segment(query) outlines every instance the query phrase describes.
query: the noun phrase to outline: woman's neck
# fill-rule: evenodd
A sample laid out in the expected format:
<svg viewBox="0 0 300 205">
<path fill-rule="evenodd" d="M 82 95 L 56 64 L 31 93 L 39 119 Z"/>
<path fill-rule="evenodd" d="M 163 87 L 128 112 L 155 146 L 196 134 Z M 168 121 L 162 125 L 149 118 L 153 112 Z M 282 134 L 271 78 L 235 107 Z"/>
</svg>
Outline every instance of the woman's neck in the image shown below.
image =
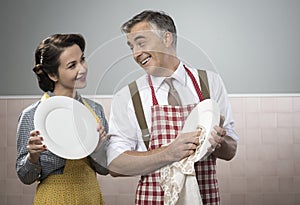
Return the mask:
<svg viewBox="0 0 300 205">
<path fill-rule="evenodd" d="M 54 95 L 57 96 L 65 96 L 73 98 L 75 98 L 76 94 L 76 90 L 56 90 L 56 88 L 53 92 Z"/>
</svg>

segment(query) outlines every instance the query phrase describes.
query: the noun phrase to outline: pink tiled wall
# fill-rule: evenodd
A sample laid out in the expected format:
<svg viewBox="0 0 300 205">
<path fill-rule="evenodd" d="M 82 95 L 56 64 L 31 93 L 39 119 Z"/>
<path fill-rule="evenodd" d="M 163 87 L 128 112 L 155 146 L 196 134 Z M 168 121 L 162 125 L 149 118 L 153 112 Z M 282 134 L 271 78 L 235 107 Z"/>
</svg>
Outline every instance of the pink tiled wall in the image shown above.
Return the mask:
<svg viewBox="0 0 300 205">
<path fill-rule="evenodd" d="M 276 97 L 263 97 L 259 96 L 247 97 L 230 97 L 236 123 L 236 129 L 240 137 L 237 155 L 232 161 L 217 161 L 218 168 L 217 169 L 222 202 L 223 205 L 283 205 L 293 205 L 300 204 L 300 97 L 296 96 Z M 30 185 L 24 185 L 18 180 L 15 170 L 16 146 L 16 125 L 18 116 L 21 110 L 36 100 L 35 98 L 26 99 L 26 98 L 15 99 L 9 98 L 0 98 L 0 105 L 0 205 L 15 205 L 19 204 L 26 205 L 32 204 L 36 184 Z M 139 177 L 113 178 L 109 176 L 98 176 L 103 195 L 107 205 L 133 204 L 135 188 Z M 110 102 L 111 98 L 100 98 L 95 101 L 100 102 L 104 107 L 107 116 L 109 116 Z"/>
</svg>

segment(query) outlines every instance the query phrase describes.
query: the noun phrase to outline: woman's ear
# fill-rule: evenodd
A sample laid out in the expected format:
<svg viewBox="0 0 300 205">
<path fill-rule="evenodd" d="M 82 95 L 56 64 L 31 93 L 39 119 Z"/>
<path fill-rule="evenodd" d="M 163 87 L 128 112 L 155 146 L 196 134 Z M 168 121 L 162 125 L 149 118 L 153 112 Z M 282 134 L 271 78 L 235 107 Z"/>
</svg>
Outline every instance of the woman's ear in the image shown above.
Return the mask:
<svg viewBox="0 0 300 205">
<path fill-rule="evenodd" d="M 168 47 L 172 46 L 173 41 L 174 39 L 173 38 L 173 34 L 172 33 L 167 31 L 168 32 L 165 32 L 163 37 L 163 41 L 166 47 Z"/>
<path fill-rule="evenodd" d="M 52 74 L 48 74 L 49 78 L 54 82 L 57 82 L 58 80 L 58 76 L 56 74 L 50 73 Z"/>
</svg>

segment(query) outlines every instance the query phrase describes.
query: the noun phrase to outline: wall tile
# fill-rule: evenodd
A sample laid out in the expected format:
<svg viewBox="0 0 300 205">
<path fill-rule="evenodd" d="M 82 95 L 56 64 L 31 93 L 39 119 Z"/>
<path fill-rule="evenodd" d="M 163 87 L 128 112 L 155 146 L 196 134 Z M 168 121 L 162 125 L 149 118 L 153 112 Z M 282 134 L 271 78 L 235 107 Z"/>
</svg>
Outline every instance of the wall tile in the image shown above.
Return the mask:
<svg viewBox="0 0 300 205">
<path fill-rule="evenodd" d="M 127 205 L 131 204 L 134 204 L 135 200 L 135 197 L 132 195 L 120 195 L 117 197 L 116 204 L 129 204 Z"/>
<path fill-rule="evenodd" d="M 279 191 L 285 193 L 293 193 L 294 189 L 294 181 L 293 177 L 279 177 Z"/>
<path fill-rule="evenodd" d="M 265 193 L 272 193 L 276 192 L 275 193 L 279 192 L 279 178 L 276 176 L 272 177 L 268 177 L 266 176 L 262 178 L 262 192 Z"/>
<path fill-rule="evenodd" d="M 278 162 L 279 164 L 278 160 L 262 160 L 262 164 L 261 173 L 258 175 L 256 176 L 263 176 L 261 177 L 270 176 L 277 176 L 278 174 Z"/>
<path fill-rule="evenodd" d="M 230 102 L 232 109 L 233 112 L 236 113 L 243 113 L 245 110 L 245 100 L 244 98 L 234 97 L 235 98 L 230 98 Z"/>
<path fill-rule="evenodd" d="M 294 185 L 295 189 L 294 190 L 295 193 L 300 194 L 300 177 L 299 176 L 295 176 L 297 177 L 294 177 Z"/>
<path fill-rule="evenodd" d="M 296 205 L 300 204 L 300 192 L 297 192 L 295 195 L 295 203 Z"/>
<path fill-rule="evenodd" d="M 276 99 L 278 98 L 272 97 L 264 97 L 266 98 L 261 98 L 261 112 L 266 113 L 275 113 L 277 111 L 276 108 L 276 101 L 277 103 Z"/>
<path fill-rule="evenodd" d="M 278 159 L 281 160 L 286 160 L 293 159 L 294 155 L 293 145 L 278 145 Z"/>
<path fill-rule="evenodd" d="M 220 192 L 220 196 L 222 204 L 223 205 L 232 205 L 231 200 L 231 194 L 225 193 L 221 191 Z"/>
<path fill-rule="evenodd" d="M 288 160 L 278 160 L 277 171 L 277 173 L 279 177 L 282 176 L 293 176 L 295 175 L 294 160 L 292 159 Z"/>
<path fill-rule="evenodd" d="M 0 192 L 0 204 L 2 205 L 6 205 L 7 203 L 7 195 L 5 194 L 1 194 Z"/>
<path fill-rule="evenodd" d="M 294 113 L 293 116 L 293 127 L 298 128 L 300 128 L 300 113 L 298 112 L 296 113 Z"/>
<path fill-rule="evenodd" d="M 291 146 L 288 148 L 293 150 L 293 158 L 296 160 L 300 160 L 300 145 L 299 144 L 295 144 Z"/>
<path fill-rule="evenodd" d="M 278 112 L 277 117 L 278 128 L 293 128 L 293 123 L 294 125 L 293 119 L 294 121 L 293 117 L 293 113 L 279 113 Z"/>
<path fill-rule="evenodd" d="M 246 146 L 246 159 L 250 161 L 257 161 L 261 160 L 262 154 L 263 145 L 260 144 L 256 145 L 251 145 L 253 144 Z"/>
<path fill-rule="evenodd" d="M 270 205 L 268 204 L 273 205 L 282 205 L 280 204 L 279 203 L 280 195 L 279 197 L 278 193 L 264 193 L 262 197 L 263 197 L 263 204 Z"/>
<path fill-rule="evenodd" d="M 247 180 L 243 177 L 233 177 L 230 181 L 229 185 L 230 189 L 230 193 L 235 194 L 241 194 L 246 193 L 246 188 Z"/>
<path fill-rule="evenodd" d="M 34 196 L 32 195 L 33 196 L 26 195 L 22 195 L 22 199 L 21 197 L 22 203 L 24 205 L 29 205 L 33 204 L 33 202 Z"/>
<path fill-rule="evenodd" d="M 17 179 L 7 179 L 5 180 L 5 184 L 6 190 L 4 191 L 8 194 L 21 194 L 22 192 L 22 186 L 20 186 L 20 181 Z"/>
<path fill-rule="evenodd" d="M 277 129 L 261 128 L 262 144 L 266 144 L 271 145 L 269 144 L 276 145 L 278 144 L 278 134 Z"/>
<path fill-rule="evenodd" d="M 246 194 L 232 194 L 231 197 L 231 203 L 234 204 L 245 204 L 246 202 Z"/>
<path fill-rule="evenodd" d="M 261 135 L 261 130 L 257 128 L 249 128 L 245 130 L 245 141 L 246 145 L 258 145 L 262 144 Z"/>
<path fill-rule="evenodd" d="M 245 163 L 241 161 L 237 163 L 232 162 L 234 163 L 230 163 L 230 176 L 235 177 L 244 177 L 245 175 Z"/>
<path fill-rule="evenodd" d="M 218 169 L 217 170 L 217 174 L 218 178 L 225 178 L 229 176 L 231 172 L 230 165 L 231 164 L 223 160 L 217 160 L 217 165 Z"/>
<path fill-rule="evenodd" d="M 7 204 L 12 205 L 23 204 L 22 197 L 22 195 L 7 195 Z"/>
<path fill-rule="evenodd" d="M 293 128 L 292 131 L 293 131 L 293 135 L 294 143 L 296 144 L 300 144 L 300 128 Z"/>
<path fill-rule="evenodd" d="M 248 193 L 246 196 L 246 205 L 267 205 L 263 203 L 263 194 L 260 193 L 256 194 Z"/>
<path fill-rule="evenodd" d="M 245 173 L 247 177 L 260 176 L 262 176 L 263 172 L 263 168 L 264 170 L 265 168 L 266 163 L 263 163 L 260 159 L 259 161 L 255 160 L 256 161 L 247 160 L 247 163 L 245 164 L 246 168 L 245 171 L 246 169 Z"/>
<path fill-rule="evenodd" d="M 259 127 L 262 128 L 276 128 L 277 126 L 277 114 L 275 113 L 261 113 L 259 117 L 260 125 Z"/>
<path fill-rule="evenodd" d="M 290 145 L 294 144 L 293 129 L 287 128 L 277 128 L 276 131 L 277 131 L 278 141 L 278 145 Z"/>
<path fill-rule="evenodd" d="M 296 195 L 292 192 L 288 193 L 279 193 L 278 195 L 278 199 L 277 204 L 281 205 L 285 204 L 283 205 L 297 205 L 295 196 Z"/>
<path fill-rule="evenodd" d="M 245 106 L 245 112 L 252 113 L 256 113 L 260 112 L 260 98 L 256 97 L 252 97 L 250 98 L 246 98 L 245 101 L 246 99 Z"/>
<path fill-rule="evenodd" d="M 236 154 L 232 160 L 233 161 L 239 160 L 238 161 L 237 163 L 240 163 L 245 161 L 246 159 L 246 147 L 247 147 L 246 145 L 242 145 L 238 144 Z"/>
<path fill-rule="evenodd" d="M 276 161 L 278 158 L 278 146 L 273 144 L 264 144 L 266 145 L 262 145 L 261 155 L 261 159 L 265 161 Z"/>
<path fill-rule="evenodd" d="M 237 126 L 235 130 L 237 135 L 238 135 L 238 146 L 241 145 L 245 145 L 245 128 L 241 128 Z"/>
<path fill-rule="evenodd" d="M 247 193 L 261 193 L 262 189 L 262 177 L 254 176 L 253 177 L 249 177 L 247 178 L 247 182 L 246 187 Z"/>
<path fill-rule="evenodd" d="M 296 159 L 294 160 L 295 170 L 295 175 L 293 176 L 300 176 L 300 159 Z"/>
<path fill-rule="evenodd" d="M 293 98 L 289 97 L 291 98 L 282 97 L 278 97 L 277 100 L 276 104 L 276 108 L 277 112 L 283 113 L 292 112 L 293 108 Z"/>
<path fill-rule="evenodd" d="M 228 178 L 220 177 L 218 179 L 218 184 L 220 192 L 220 193 L 224 194 L 229 193 L 231 193 L 229 189 L 228 189 L 230 182 Z"/>
<path fill-rule="evenodd" d="M 300 97 L 292 97 L 293 103 L 293 112 L 300 112 Z"/>
<path fill-rule="evenodd" d="M 258 113 L 248 113 L 246 116 L 246 127 L 249 128 L 260 128 L 260 114 Z"/>
</svg>

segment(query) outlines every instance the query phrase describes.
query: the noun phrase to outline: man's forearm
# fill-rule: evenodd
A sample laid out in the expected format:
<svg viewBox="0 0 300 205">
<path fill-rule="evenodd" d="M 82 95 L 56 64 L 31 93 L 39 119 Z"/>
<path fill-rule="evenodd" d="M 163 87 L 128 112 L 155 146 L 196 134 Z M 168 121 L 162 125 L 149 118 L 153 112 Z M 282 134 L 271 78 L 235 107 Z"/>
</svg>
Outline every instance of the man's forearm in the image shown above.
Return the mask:
<svg viewBox="0 0 300 205">
<path fill-rule="evenodd" d="M 110 163 L 109 167 L 110 173 L 113 176 L 127 176 L 144 175 L 155 171 L 168 164 L 172 163 L 174 161 L 166 153 L 166 146 L 161 148 L 149 151 L 142 152 L 136 151 L 126 151 L 120 155 Z"/>
<path fill-rule="evenodd" d="M 237 143 L 232 137 L 228 136 L 224 136 L 224 142 L 222 142 L 221 147 L 217 149 L 213 152 L 213 155 L 218 158 L 229 161 L 230 160 L 234 157 L 237 149 Z"/>
</svg>

